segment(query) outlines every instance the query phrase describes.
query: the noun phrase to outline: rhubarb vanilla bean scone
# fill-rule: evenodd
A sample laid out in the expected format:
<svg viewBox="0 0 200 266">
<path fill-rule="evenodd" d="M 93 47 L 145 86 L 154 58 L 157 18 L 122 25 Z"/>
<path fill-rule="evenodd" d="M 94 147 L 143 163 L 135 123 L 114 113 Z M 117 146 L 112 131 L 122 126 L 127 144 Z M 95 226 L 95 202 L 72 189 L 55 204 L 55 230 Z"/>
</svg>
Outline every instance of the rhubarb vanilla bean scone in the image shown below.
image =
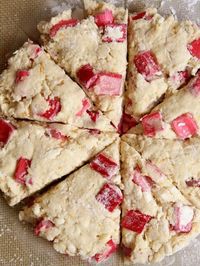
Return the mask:
<svg viewBox="0 0 200 266">
<path fill-rule="evenodd" d="M 89 130 L 79 129 L 71 126 L 54 123 L 48 124 L 42 124 L 24 121 L 7 120 L 0 117 L 0 142 L 1 146 L 0 151 L 0 189 L 8 201 L 9 205 L 13 206 L 23 199 L 40 190 L 53 181 L 58 179 L 74 170 L 82 165 L 93 156 L 110 144 L 117 138 L 117 134 L 113 133 L 102 133 L 96 130 Z"/>
<path fill-rule="evenodd" d="M 86 93 L 96 106 L 99 109 L 109 118 L 113 126 L 118 129 L 120 123 L 122 112 L 122 107 L 124 84 L 126 74 L 127 40 L 127 23 L 128 11 L 122 7 L 116 7 L 111 4 L 88 0 L 84 2 L 88 17 L 80 21 L 71 17 L 71 10 L 67 10 L 53 18 L 48 22 L 41 22 L 38 26 L 45 48 L 54 60 L 73 78 L 82 86 Z"/>
<path fill-rule="evenodd" d="M 173 93 L 184 84 L 187 83 L 191 76 L 194 76 L 200 67 L 200 29 L 194 22 L 188 21 L 179 22 L 172 16 L 165 18 L 159 15 L 156 9 L 150 8 L 140 13 L 129 15 L 128 42 L 128 82 L 125 99 L 125 121 L 129 124 L 129 128 L 145 114 L 149 112 L 154 107 L 165 97 Z"/>
<path fill-rule="evenodd" d="M 99 154 L 84 166 L 76 171 L 63 181 L 42 195 L 35 199 L 32 205 L 24 208 L 19 215 L 20 219 L 31 223 L 35 226 L 34 230 L 35 234 L 53 242 L 53 246 L 58 252 L 72 256 L 78 255 L 87 260 L 97 262 L 101 262 L 108 258 L 113 253 L 116 251 L 120 240 L 120 210 L 119 206 L 123 198 L 122 193 L 117 185 L 121 181 L 119 169 L 119 138 Z"/>
<path fill-rule="evenodd" d="M 1 73 L 0 78 L 0 109 L 3 115 L 17 118 L 34 120 L 52 122 L 61 122 L 73 125 L 74 126 L 88 128 L 94 128 L 106 131 L 112 131 L 113 127 L 110 125 L 110 121 L 98 110 L 93 105 L 82 89 L 73 81 L 65 73 L 50 57 L 41 47 L 29 41 L 24 44 L 8 61 L 8 68 Z"/>
<path fill-rule="evenodd" d="M 143 158 L 149 162 L 149 169 L 152 168 L 152 175 L 162 173 L 163 177 L 168 176 L 173 183 L 186 198 L 195 206 L 200 209 L 200 137 L 195 137 L 184 141 L 182 140 L 174 140 L 160 139 L 152 138 L 141 135 L 130 135 L 128 134 L 123 136 L 123 140 L 133 147 Z"/>
<path fill-rule="evenodd" d="M 199 106 L 200 98 L 200 71 L 198 71 L 195 77 L 193 77 L 187 85 L 179 90 L 174 94 L 167 98 L 161 103 L 154 108 L 151 113 L 147 114 L 141 118 L 141 123 L 134 128 L 129 131 L 129 133 L 143 134 L 146 136 L 154 138 L 177 139 L 184 140 L 192 137 L 199 136 L 200 132 L 200 110 Z"/>
<path fill-rule="evenodd" d="M 122 206 L 122 218 L 121 222 L 122 232 L 122 247 L 126 262 L 141 263 L 146 264 L 161 261 L 166 256 L 173 254 L 185 246 L 200 233 L 200 210 L 194 207 L 183 195 L 171 181 L 158 167 L 138 153 L 135 149 L 125 142 L 121 142 L 121 153 L 122 167 L 121 171 L 124 188 L 124 200 Z"/>
</svg>

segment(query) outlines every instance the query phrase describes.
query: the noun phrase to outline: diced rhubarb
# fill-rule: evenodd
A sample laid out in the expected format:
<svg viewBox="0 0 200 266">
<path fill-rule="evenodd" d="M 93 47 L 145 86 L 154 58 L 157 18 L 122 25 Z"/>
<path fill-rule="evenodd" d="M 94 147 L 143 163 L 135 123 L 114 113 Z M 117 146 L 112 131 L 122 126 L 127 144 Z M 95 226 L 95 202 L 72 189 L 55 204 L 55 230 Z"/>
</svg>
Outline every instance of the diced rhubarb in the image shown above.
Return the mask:
<svg viewBox="0 0 200 266">
<path fill-rule="evenodd" d="M 86 111 L 90 117 L 93 122 L 96 122 L 99 117 L 99 112 L 98 111 L 94 111 L 86 110 Z"/>
<path fill-rule="evenodd" d="M 90 107 L 91 105 L 88 99 L 86 98 L 82 100 L 82 106 L 81 110 L 76 113 L 76 117 L 77 116 L 81 117 Z"/>
<path fill-rule="evenodd" d="M 75 19 L 71 18 L 73 19 L 63 20 L 59 21 L 59 22 L 51 27 L 50 32 L 50 36 L 51 38 L 55 36 L 57 32 L 61 29 L 69 27 L 73 27 L 77 25 L 79 21 L 80 20 Z"/>
<path fill-rule="evenodd" d="M 36 225 L 34 229 L 34 232 L 36 236 L 39 236 L 41 232 L 43 232 L 53 227 L 54 225 L 50 220 L 46 219 L 40 219 Z"/>
<path fill-rule="evenodd" d="M 160 169 L 159 167 L 158 169 L 158 166 L 154 164 L 149 160 L 147 160 L 146 163 L 146 168 L 147 170 L 153 178 L 153 179 L 155 182 L 164 180 L 166 177 L 166 176 Z"/>
<path fill-rule="evenodd" d="M 0 147 L 3 147 L 8 141 L 11 135 L 15 129 L 15 127 L 10 123 L 3 119 L 0 119 Z"/>
<path fill-rule="evenodd" d="M 187 48 L 191 54 L 193 56 L 199 59 L 200 59 L 200 38 L 198 39 L 197 39 L 193 41 L 189 44 L 188 44 Z"/>
<path fill-rule="evenodd" d="M 126 247 L 126 246 L 122 244 L 122 251 L 125 257 L 130 257 L 132 252 L 132 249 L 128 247 Z"/>
<path fill-rule="evenodd" d="M 98 135 L 102 132 L 100 130 L 96 129 L 88 129 L 89 133 L 92 135 Z"/>
<path fill-rule="evenodd" d="M 98 155 L 97 155 L 95 159 L 90 163 L 90 167 L 97 172 L 101 173 L 100 174 L 108 179 L 111 179 L 117 172 L 119 168 L 119 167 L 116 162 L 115 162 L 108 157 L 102 153 Z"/>
<path fill-rule="evenodd" d="M 26 178 L 25 178 L 28 173 L 28 169 L 31 165 L 31 160 L 27 159 L 23 157 L 20 157 L 17 161 L 16 167 L 14 175 L 14 179 L 19 183 L 22 184 L 26 184 Z"/>
<path fill-rule="evenodd" d="M 98 27 L 103 26 L 105 26 L 109 24 L 113 23 L 114 19 L 113 15 L 111 10 L 107 9 L 105 9 L 105 10 L 95 15 L 94 18 L 95 22 Z"/>
<path fill-rule="evenodd" d="M 131 16 L 131 20 L 137 20 L 141 19 L 150 20 L 153 16 L 146 13 L 147 12 L 142 12 L 140 13 L 139 13 L 135 15 Z"/>
<path fill-rule="evenodd" d="M 151 137 L 154 137 L 158 131 L 159 132 L 162 131 L 164 129 L 163 125 L 162 116 L 160 112 L 156 112 L 154 113 L 148 114 L 142 117 L 141 121 L 143 129 L 144 135 Z"/>
<path fill-rule="evenodd" d="M 135 15 L 131 16 L 132 21 L 133 20 L 136 20 L 144 18 L 146 14 L 146 12 L 140 12 L 142 13 L 138 13 Z"/>
<path fill-rule="evenodd" d="M 132 181 L 137 185 L 141 187 L 141 189 L 143 192 L 147 192 L 151 190 L 151 186 L 152 187 L 154 183 L 152 179 L 150 178 L 152 177 L 142 175 L 141 172 L 141 170 L 139 166 L 135 166 L 137 167 L 134 169 Z"/>
<path fill-rule="evenodd" d="M 109 256 L 110 258 L 110 255 L 114 253 L 117 249 L 117 244 L 114 243 L 112 239 L 110 240 L 106 243 L 106 249 L 103 253 L 99 253 L 95 254 L 92 258 L 93 259 L 98 263 L 105 261 Z"/>
<path fill-rule="evenodd" d="M 98 75 L 94 73 L 94 71 L 91 65 L 90 64 L 86 64 L 79 68 L 76 74 L 77 77 L 80 83 L 81 84 L 86 88 L 88 89 L 93 86 L 93 85 L 97 79 L 98 77 Z"/>
<path fill-rule="evenodd" d="M 195 97 L 200 95 L 200 70 L 197 74 L 191 81 L 188 85 L 188 87 L 190 91 Z"/>
<path fill-rule="evenodd" d="M 61 110 L 61 106 L 60 99 L 59 97 L 55 97 L 51 99 L 47 99 L 47 101 L 49 105 L 49 109 L 44 112 L 45 113 L 39 114 L 40 116 L 45 118 L 49 120 L 52 120 Z"/>
<path fill-rule="evenodd" d="M 191 179 L 185 181 L 187 186 L 192 187 L 200 187 L 200 179 L 195 179 L 191 178 Z"/>
<path fill-rule="evenodd" d="M 192 207 L 186 206 L 179 206 L 177 203 L 174 207 L 174 220 L 172 225 L 172 229 L 176 231 L 178 233 L 183 232 L 181 233 L 186 233 L 191 231 L 192 227 L 192 222 L 194 214 L 194 211 Z"/>
<path fill-rule="evenodd" d="M 15 82 L 18 83 L 22 81 L 27 77 L 29 76 L 29 71 L 25 70 L 18 70 L 16 73 L 16 75 Z"/>
<path fill-rule="evenodd" d="M 38 46 L 38 47 L 35 48 L 34 54 L 34 58 L 37 58 L 40 54 L 42 52 L 42 48 Z"/>
<path fill-rule="evenodd" d="M 130 129 L 135 126 L 136 126 L 137 122 L 135 118 L 131 116 L 131 115 L 124 112 L 123 113 L 120 124 L 120 133 L 124 134 L 125 133 Z"/>
<path fill-rule="evenodd" d="M 182 71 L 175 73 L 172 77 L 172 79 L 175 83 L 177 87 L 178 85 L 178 87 L 186 83 L 187 83 L 187 82 L 190 78 L 190 74 L 188 70 L 184 70 L 186 71 Z"/>
<path fill-rule="evenodd" d="M 30 55 L 30 59 L 34 60 L 35 59 L 39 56 L 40 56 L 42 52 L 42 48 L 38 45 L 36 44 L 32 44 L 31 42 L 31 46 L 29 47 L 31 47 L 29 57 Z"/>
<path fill-rule="evenodd" d="M 106 183 L 103 186 L 100 190 L 96 196 L 96 200 L 102 204 L 103 204 L 106 209 L 110 212 L 112 212 L 122 203 L 123 197 L 121 190 L 115 185 Z"/>
<path fill-rule="evenodd" d="M 121 94 L 122 80 L 122 75 L 120 74 L 108 72 L 100 72 L 99 74 L 98 72 L 98 77 L 94 84 L 95 86 L 95 91 L 97 95 L 105 95 L 116 96 Z"/>
<path fill-rule="evenodd" d="M 181 115 L 172 121 L 171 124 L 173 130 L 180 139 L 186 139 L 193 136 L 197 133 L 198 127 L 196 122 L 194 119 L 192 114 L 190 113 L 186 113 Z"/>
<path fill-rule="evenodd" d="M 45 135 L 59 140 L 64 141 L 68 140 L 68 136 L 64 135 L 58 130 L 54 128 L 47 128 L 46 132 L 45 130 Z"/>
<path fill-rule="evenodd" d="M 132 210 L 129 210 L 122 219 L 121 225 L 122 227 L 135 232 L 139 234 L 140 233 L 142 232 L 146 224 L 150 221 L 152 217 L 148 215 L 146 215 L 137 210 L 136 211 Z"/>
<path fill-rule="evenodd" d="M 102 41 L 105 42 L 124 42 L 126 40 L 127 32 L 127 25 L 125 24 L 110 24 L 106 26 L 105 25 L 104 32 L 102 37 Z"/>
<path fill-rule="evenodd" d="M 134 57 L 134 63 L 136 67 L 138 72 L 143 75 L 144 78 L 148 81 L 150 81 L 154 79 L 158 75 L 160 75 L 161 71 L 161 69 L 154 54 L 150 51 L 146 51 L 138 54 Z"/>
</svg>

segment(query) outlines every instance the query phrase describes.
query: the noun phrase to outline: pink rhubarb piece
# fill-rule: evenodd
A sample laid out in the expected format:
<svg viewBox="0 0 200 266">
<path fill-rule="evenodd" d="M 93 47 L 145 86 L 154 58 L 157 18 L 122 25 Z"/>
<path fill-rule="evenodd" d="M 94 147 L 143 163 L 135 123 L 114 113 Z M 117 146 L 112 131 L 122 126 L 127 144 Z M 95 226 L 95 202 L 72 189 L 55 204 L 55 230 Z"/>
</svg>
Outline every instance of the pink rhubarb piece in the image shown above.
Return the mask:
<svg viewBox="0 0 200 266">
<path fill-rule="evenodd" d="M 113 212 L 115 208 L 116 208 L 122 203 L 123 197 L 121 190 L 115 185 L 106 183 L 103 186 L 100 190 L 96 196 L 97 201 L 104 205 L 104 206 L 109 212 Z"/>
<path fill-rule="evenodd" d="M 122 227 L 135 232 L 139 234 L 140 233 L 142 232 L 146 224 L 150 221 L 152 217 L 148 215 L 146 215 L 137 210 L 136 211 L 132 210 L 129 210 L 122 219 L 121 225 Z"/>
<path fill-rule="evenodd" d="M 101 153 L 90 163 L 90 167 L 97 172 L 101 173 L 100 174 L 108 179 L 109 179 L 116 174 L 119 168 L 118 164 L 102 153 Z"/>
<path fill-rule="evenodd" d="M 180 139 L 185 139 L 193 136 L 197 133 L 198 127 L 195 120 L 194 119 L 192 114 L 190 113 L 186 113 L 181 115 L 172 121 L 171 124 L 173 130 Z"/>
<path fill-rule="evenodd" d="M 144 133 L 144 135 L 151 137 L 153 137 L 157 134 L 156 133 L 161 131 L 164 129 L 163 125 L 162 116 L 160 112 L 157 112 L 153 113 L 143 116 L 141 120 L 142 125 Z"/>
<path fill-rule="evenodd" d="M 146 51 L 140 53 L 134 57 L 134 63 L 136 67 L 138 72 L 143 75 L 144 78 L 148 81 L 150 81 L 157 77 L 157 75 L 159 75 L 161 70 L 156 58 L 154 54 L 150 51 Z"/>
</svg>

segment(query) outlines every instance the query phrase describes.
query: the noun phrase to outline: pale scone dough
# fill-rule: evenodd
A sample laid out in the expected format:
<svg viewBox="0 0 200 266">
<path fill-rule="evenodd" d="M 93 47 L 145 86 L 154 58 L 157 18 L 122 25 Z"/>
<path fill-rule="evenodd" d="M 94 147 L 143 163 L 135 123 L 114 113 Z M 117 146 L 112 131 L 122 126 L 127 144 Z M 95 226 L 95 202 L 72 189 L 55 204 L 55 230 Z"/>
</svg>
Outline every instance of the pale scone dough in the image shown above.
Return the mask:
<svg viewBox="0 0 200 266">
<path fill-rule="evenodd" d="M 159 15 L 156 9 L 150 8 L 140 13 L 140 18 L 136 19 L 136 14 L 129 15 L 128 44 L 129 59 L 128 70 L 128 81 L 125 99 L 125 108 L 127 113 L 137 119 L 147 113 L 161 101 L 164 96 L 167 96 L 173 93 L 188 80 L 189 77 L 194 75 L 200 67 L 200 60 L 191 54 L 188 48 L 188 46 L 191 42 L 200 38 L 200 31 L 197 25 L 190 21 L 185 21 L 179 22 L 172 16 L 165 18 Z M 135 59 L 139 54 L 150 51 L 152 53 L 156 63 L 159 67 L 152 77 L 148 78 L 137 69 L 135 62 Z M 148 54 L 146 57 L 140 60 L 140 68 L 143 68 L 144 72 L 152 72 L 155 66 L 151 67 L 153 65 L 152 58 L 148 60 Z"/>
<path fill-rule="evenodd" d="M 121 143 L 121 156 L 122 164 L 121 173 L 124 186 L 124 199 L 122 207 L 122 219 L 121 223 L 122 229 L 122 246 L 124 251 L 126 263 L 141 263 L 146 264 L 160 261 L 166 256 L 173 254 L 185 246 L 200 233 L 200 211 L 189 202 L 173 184 L 168 176 L 161 173 L 157 165 L 156 166 L 149 161 L 142 154 L 142 156 L 130 145 L 123 141 Z M 143 222 L 143 218 L 137 217 L 124 221 L 129 216 L 130 218 L 130 212 L 147 216 L 148 220 L 141 226 Z M 140 171 L 139 178 L 150 179 L 151 183 L 142 183 L 140 179 L 134 179 L 135 172 L 139 167 Z M 166 150 L 162 149 L 163 153 Z"/>
<path fill-rule="evenodd" d="M 97 200 L 97 196 L 99 192 L 104 185 L 109 183 L 119 197 L 121 202 L 122 198 L 122 194 L 119 188 L 113 183 L 120 183 L 119 160 L 119 139 L 104 150 L 100 152 L 117 164 L 115 171 L 109 180 L 101 175 L 98 171 L 94 171 L 89 163 L 76 171 L 60 183 L 42 195 L 36 198 L 32 206 L 26 207 L 20 212 L 19 219 L 35 224 L 35 233 L 53 242 L 53 246 L 58 252 L 72 256 L 78 255 L 85 259 L 92 261 L 101 262 L 115 250 L 120 240 L 120 212 L 119 203 L 113 211 L 108 211 L 105 207 L 103 203 Z M 42 220 L 47 222 L 52 225 L 40 228 L 37 222 Z M 104 199 L 104 203 L 110 201 L 111 197 L 108 190 L 108 194 Z M 112 245 L 112 251 L 108 251 Z M 109 246 L 110 241 L 111 245 Z"/>
<path fill-rule="evenodd" d="M 110 121 L 102 114 L 100 110 L 96 110 L 91 102 L 81 88 L 67 76 L 63 70 L 51 60 L 49 55 L 41 48 L 37 45 L 27 41 L 19 50 L 14 53 L 14 56 L 9 59 L 8 64 L 8 68 L 1 73 L 0 78 L 0 109 L 3 115 L 19 118 L 34 120 L 56 122 L 63 122 L 75 126 L 87 128 L 94 128 L 106 131 L 112 131 L 113 127 L 110 125 Z M 91 119 L 91 112 L 96 114 L 96 119 Z"/>
<path fill-rule="evenodd" d="M 57 31 L 56 35 L 52 37 L 50 35 L 50 30 L 53 26 L 62 21 L 71 19 L 71 10 L 67 10 L 53 18 L 48 22 L 44 22 L 39 23 L 38 28 L 42 35 L 41 36 L 45 48 L 51 56 L 70 76 L 74 78 L 79 82 L 80 82 L 77 76 L 77 71 L 83 66 L 87 64 L 91 65 L 95 73 L 114 73 L 118 75 L 122 75 L 121 82 L 121 88 L 118 95 L 97 95 L 95 88 L 86 89 L 88 88 L 83 87 L 86 93 L 98 108 L 112 121 L 113 125 L 117 128 L 121 118 L 122 110 L 122 97 L 124 84 L 126 73 L 126 68 L 127 40 L 126 35 L 123 42 L 111 41 L 113 42 L 106 42 L 102 41 L 103 28 L 96 25 L 93 15 L 95 15 L 108 9 L 112 11 L 114 18 L 114 23 L 127 25 L 128 11 L 121 7 L 116 7 L 110 4 L 104 3 L 97 3 L 94 1 L 85 1 L 85 6 L 86 10 L 90 16 L 87 18 L 80 21 L 73 27 L 64 27 Z M 116 30 L 113 34 L 117 36 L 120 33 Z"/>
<path fill-rule="evenodd" d="M 159 113 L 161 117 L 160 121 L 157 123 L 161 124 L 162 129 L 158 131 L 156 129 L 153 137 L 157 138 L 174 139 L 186 139 L 191 137 L 198 136 L 200 132 L 200 110 L 199 106 L 200 94 L 200 72 L 198 72 L 195 77 L 191 79 L 191 81 L 185 86 L 179 90 L 174 94 L 167 98 L 161 103 L 154 108 L 151 112 L 151 114 Z M 129 133 L 145 134 L 144 127 L 141 122 L 140 124 L 130 130 Z M 175 130 L 173 125 L 175 121 L 179 121 L 177 124 Z M 185 117 L 189 117 L 189 121 L 186 121 Z M 148 117 L 149 113 L 145 116 Z M 186 125 L 183 124 L 186 123 Z"/>
<path fill-rule="evenodd" d="M 10 122 L 13 126 L 14 129 L 5 145 L 0 150 L 0 187 L 11 206 L 16 204 L 26 197 L 41 189 L 54 180 L 58 179 L 74 170 L 108 145 L 114 141 L 117 136 L 115 133 L 104 133 L 93 131 L 80 129 L 67 125 L 52 123 L 54 124 L 38 124 L 29 122 L 15 121 L 14 120 Z M 16 179 L 15 175 L 17 167 L 17 163 L 20 158 L 24 158 L 31 161 L 29 166 L 23 175 L 24 183 Z M 60 134 L 65 137 L 62 138 L 56 137 L 59 133 Z"/>
<path fill-rule="evenodd" d="M 149 160 L 160 168 L 164 174 L 168 176 L 185 197 L 195 206 L 200 209 L 200 143 L 200 138 L 196 137 L 184 141 L 178 140 L 171 140 L 159 139 L 151 138 L 140 135 L 130 135 L 128 134 L 123 136 L 123 140 L 133 146 L 141 155 L 144 159 Z"/>
</svg>

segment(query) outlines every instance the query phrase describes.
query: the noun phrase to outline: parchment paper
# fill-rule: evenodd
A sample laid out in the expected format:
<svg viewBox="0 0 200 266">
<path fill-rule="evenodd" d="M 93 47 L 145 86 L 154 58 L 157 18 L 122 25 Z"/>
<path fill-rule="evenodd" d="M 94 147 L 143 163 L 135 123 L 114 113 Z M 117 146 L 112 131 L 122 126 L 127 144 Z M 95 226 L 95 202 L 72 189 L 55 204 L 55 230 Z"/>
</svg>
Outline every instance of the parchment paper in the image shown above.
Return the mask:
<svg viewBox="0 0 200 266">
<path fill-rule="evenodd" d="M 0 265 L 5 266 L 62 266 L 66 265 L 71 266 L 79 266 L 90 265 L 86 262 L 82 262 L 78 257 L 71 258 L 57 253 L 49 242 L 40 238 L 34 236 L 32 230 L 31 226 L 18 222 L 18 213 L 20 206 L 13 208 L 8 207 L 8 206 L 0 193 Z M 39 37 L 36 27 L 37 23 L 42 20 L 47 19 L 61 11 L 70 7 L 76 7 L 75 14 L 79 17 L 82 13 L 82 2 L 75 0 L 66 1 L 62 0 L 0 0 L 0 70 L 5 69 L 7 58 L 29 38 L 37 42 Z M 132 11 L 138 11 L 146 7 L 153 6 L 159 8 L 160 13 L 165 15 L 172 13 L 180 19 L 191 19 L 195 21 L 200 25 L 200 0 L 153 0 L 141 1 L 137 0 L 133 1 L 127 0 L 113 0 L 109 1 L 118 5 L 126 5 Z M 199 254 L 200 248 L 200 237 L 190 244 L 190 246 L 173 256 L 167 258 L 162 262 L 155 266 L 166 266 L 170 265 L 177 266 L 195 266 L 200 265 L 200 258 Z M 119 253 L 103 264 L 109 266 L 123 266 L 123 261 Z"/>
</svg>

